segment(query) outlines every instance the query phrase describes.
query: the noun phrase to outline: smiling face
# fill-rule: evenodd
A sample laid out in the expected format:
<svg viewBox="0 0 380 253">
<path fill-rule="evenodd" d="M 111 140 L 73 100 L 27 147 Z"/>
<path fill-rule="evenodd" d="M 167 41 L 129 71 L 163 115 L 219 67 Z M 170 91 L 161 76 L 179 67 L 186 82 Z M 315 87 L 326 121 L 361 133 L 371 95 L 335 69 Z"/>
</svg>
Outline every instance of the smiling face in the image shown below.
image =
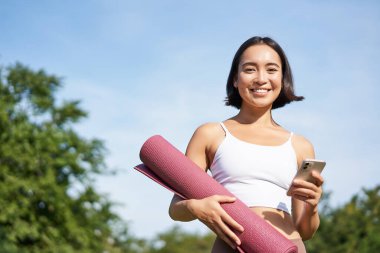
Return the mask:
<svg viewBox="0 0 380 253">
<path fill-rule="evenodd" d="M 241 56 L 238 68 L 238 70 L 234 85 L 237 88 L 242 99 L 242 107 L 249 106 L 247 107 L 271 108 L 273 103 L 279 95 L 282 87 L 282 69 L 281 60 L 277 52 L 270 47 L 264 44 L 259 44 L 247 48 Z"/>
</svg>

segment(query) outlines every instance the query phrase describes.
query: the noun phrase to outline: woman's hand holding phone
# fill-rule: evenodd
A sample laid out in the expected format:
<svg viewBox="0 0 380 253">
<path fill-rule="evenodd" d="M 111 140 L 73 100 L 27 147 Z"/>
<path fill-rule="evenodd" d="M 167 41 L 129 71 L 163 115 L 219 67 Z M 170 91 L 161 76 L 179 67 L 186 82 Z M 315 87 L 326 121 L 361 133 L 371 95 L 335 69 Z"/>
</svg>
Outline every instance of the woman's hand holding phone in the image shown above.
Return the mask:
<svg viewBox="0 0 380 253">
<path fill-rule="evenodd" d="M 322 191 L 323 177 L 320 175 L 326 163 L 324 161 L 312 159 L 307 159 L 303 161 L 300 169 L 297 172 L 287 193 L 287 195 L 300 200 L 304 201 L 314 207 L 316 207 L 319 202 L 322 195 Z"/>
</svg>

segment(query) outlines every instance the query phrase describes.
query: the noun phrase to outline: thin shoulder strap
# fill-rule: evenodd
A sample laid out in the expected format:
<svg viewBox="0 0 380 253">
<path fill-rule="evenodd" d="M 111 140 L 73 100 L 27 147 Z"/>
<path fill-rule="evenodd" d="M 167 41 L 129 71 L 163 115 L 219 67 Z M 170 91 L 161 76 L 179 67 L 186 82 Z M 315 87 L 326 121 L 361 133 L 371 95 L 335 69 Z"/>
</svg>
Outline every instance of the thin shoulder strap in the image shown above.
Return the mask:
<svg viewBox="0 0 380 253">
<path fill-rule="evenodd" d="M 224 124 L 223 122 L 220 122 L 221 127 L 222 127 L 226 134 L 226 136 L 230 134 L 228 130 Z"/>
<path fill-rule="evenodd" d="M 290 132 L 290 135 L 288 139 L 288 142 L 291 142 L 293 135 L 294 135 L 293 132 Z"/>
</svg>

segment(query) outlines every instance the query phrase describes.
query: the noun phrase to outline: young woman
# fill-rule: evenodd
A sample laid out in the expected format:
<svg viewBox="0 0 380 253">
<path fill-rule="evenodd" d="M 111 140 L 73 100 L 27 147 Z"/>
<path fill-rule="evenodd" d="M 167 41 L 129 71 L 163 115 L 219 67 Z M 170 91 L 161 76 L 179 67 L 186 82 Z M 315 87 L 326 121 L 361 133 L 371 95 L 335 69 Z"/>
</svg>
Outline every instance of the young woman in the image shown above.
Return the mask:
<svg viewBox="0 0 380 253">
<path fill-rule="evenodd" d="M 314 158 L 314 150 L 312 144 L 303 137 L 292 133 L 277 124 L 272 117 L 271 111 L 294 101 L 302 100 L 303 98 L 294 94 L 292 74 L 286 55 L 275 41 L 267 37 L 253 37 L 244 42 L 235 54 L 227 82 L 227 93 L 226 104 L 240 109 L 237 115 L 220 123 L 207 123 L 197 128 L 187 147 L 186 155 L 205 171 L 209 169 L 213 177 L 233 194 L 249 206 L 252 211 L 260 216 L 286 237 L 293 241 L 298 246 L 299 252 L 306 252 L 303 241 L 311 238 L 319 226 L 318 203 L 321 197 L 323 180 L 319 173 L 313 172 L 315 184 L 293 178 L 303 159 Z M 170 218 L 180 221 L 190 221 L 198 218 L 218 235 L 213 248 L 214 253 L 235 252 L 236 246 L 241 243 L 233 230 L 244 231 L 243 227 L 231 218 L 219 204 L 234 202 L 234 198 L 217 195 L 202 199 L 183 200 L 174 194 L 169 210 Z"/>
</svg>

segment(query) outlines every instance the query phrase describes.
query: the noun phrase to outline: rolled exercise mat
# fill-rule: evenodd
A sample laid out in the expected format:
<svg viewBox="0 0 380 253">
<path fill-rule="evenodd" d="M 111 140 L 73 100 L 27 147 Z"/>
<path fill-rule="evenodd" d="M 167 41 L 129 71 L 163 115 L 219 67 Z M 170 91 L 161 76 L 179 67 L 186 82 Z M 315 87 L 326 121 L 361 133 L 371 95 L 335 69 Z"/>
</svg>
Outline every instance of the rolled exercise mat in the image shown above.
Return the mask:
<svg viewBox="0 0 380 253">
<path fill-rule="evenodd" d="M 197 165 L 162 137 L 158 135 L 149 138 L 143 145 L 140 151 L 140 158 L 143 163 L 134 168 L 185 199 L 200 199 L 218 194 L 219 195 L 235 196 L 226 189 L 205 172 L 200 169 Z M 244 203 L 238 199 L 232 203 L 222 203 L 221 205 L 228 214 L 245 228 L 243 233 L 235 231 L 241 241 L 241 245 L 237 249 L 244 253 L 297 253 L 297 247 L 259 216 L 251 211 Z"/>
</svg>

